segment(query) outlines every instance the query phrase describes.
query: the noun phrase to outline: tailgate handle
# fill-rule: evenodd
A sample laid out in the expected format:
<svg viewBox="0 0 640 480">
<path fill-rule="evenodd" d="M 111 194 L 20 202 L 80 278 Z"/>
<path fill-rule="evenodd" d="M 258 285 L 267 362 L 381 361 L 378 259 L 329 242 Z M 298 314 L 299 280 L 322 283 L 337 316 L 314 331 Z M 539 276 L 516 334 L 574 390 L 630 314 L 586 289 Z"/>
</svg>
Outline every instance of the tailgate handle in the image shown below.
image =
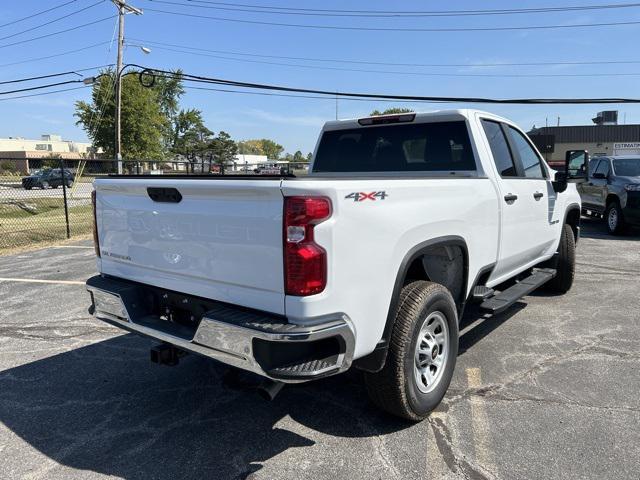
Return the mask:
<svg viewBox="0 0 640 480">
<path fill-rule="evenodd" d="M 153 201 L 167 203 L 178 203 L 182 200 L 182 196 L 180 192 L 175 188 L 155 187 L 148 187 L 147 192 L 149 196 Z"/>
</svg>

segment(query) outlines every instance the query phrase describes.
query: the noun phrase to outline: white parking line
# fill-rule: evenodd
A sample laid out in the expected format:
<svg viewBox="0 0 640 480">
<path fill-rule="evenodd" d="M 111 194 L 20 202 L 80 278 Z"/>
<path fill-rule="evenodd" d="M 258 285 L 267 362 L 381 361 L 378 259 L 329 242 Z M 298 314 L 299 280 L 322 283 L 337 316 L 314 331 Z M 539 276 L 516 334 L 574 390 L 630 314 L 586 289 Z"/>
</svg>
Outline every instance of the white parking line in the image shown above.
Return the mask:
<svg viewBox="0 0 640 480">
<path fill-rule="evenodd" d="M 85 285 L 85 282 L 81 281 L 54 280 L 38 279 L 11 278 L 0 277 L 0 282 L 4 281 L 5 282 L 12 282 L 35 283 L 52 284 L 75 285 Z"/>
<path fill-rule="evenodd" d="M 477 396 L 473 395 L 470 398 L 472 429 L 477 462 L 484 468 L 491 472 L 495 472 L 490 446 L 489 429 L 489 421 L 484 406 L 483 400 Z M 467 368 L 466 371 L 467 380 L 469 388 L 478 388 L 482 386 L 481 371 L 479 368 Z"/>
</svg>

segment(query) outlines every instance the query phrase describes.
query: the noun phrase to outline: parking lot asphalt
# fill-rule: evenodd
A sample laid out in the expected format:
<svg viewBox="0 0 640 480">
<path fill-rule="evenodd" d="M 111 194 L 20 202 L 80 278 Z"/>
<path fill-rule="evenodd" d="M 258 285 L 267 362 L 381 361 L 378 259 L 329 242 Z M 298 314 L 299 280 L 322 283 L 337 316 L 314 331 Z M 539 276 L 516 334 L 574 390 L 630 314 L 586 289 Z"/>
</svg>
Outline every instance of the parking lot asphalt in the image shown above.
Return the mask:
<svg viewBox="0 0 640 480">
<path fill-rule="evenodd" d="M 261 399 L 255 392 L 225 383 L 226 367 L 198 356 L 186 356 L 177 367 L 159 366 L 148 362 L 150 341 L 103 324 L 87 315 L 88 297 L 81 283 L 95 271 L 94 251 L 88 242 L 0 257 L 0 478 L 55 479 L 142 478 L 283 479 L 489 478 L 638 479 L 640 468 L 640 236 L 610 237 L 600 223 L 583 218 L 583 236 L 578 245 L 577 276 L 572 291 L 563 297 L 534 292 L 503 314 L 486 319 L 471 312 L 464 317 L 456 374 L 442 405 L 425 421 L 417 425 L 399 421 L 376 410 L 369 402 L 357 372 L 297 386 L 287 386 L 272 403 Z"/>
</svg>

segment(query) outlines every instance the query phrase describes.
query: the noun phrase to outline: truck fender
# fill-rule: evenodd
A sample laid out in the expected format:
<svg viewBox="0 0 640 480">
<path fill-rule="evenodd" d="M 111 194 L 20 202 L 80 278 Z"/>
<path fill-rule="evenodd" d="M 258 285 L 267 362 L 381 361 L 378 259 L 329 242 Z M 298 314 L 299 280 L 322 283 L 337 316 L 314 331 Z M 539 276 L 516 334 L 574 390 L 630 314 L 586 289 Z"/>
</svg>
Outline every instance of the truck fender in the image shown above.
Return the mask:
<svg viewBox="0 0 640 480">
<path fill-rule="evenodd" d="M 354 366 L 359 369 L 371 372 L 380 371 L 384 366 L 387 354 L 389 341 L 394 325 L 400 292 L 404 285 L 409 268 L 415 260 L 426 254 L 429 250 L 436 246 L 440 247 L 453 246 L 458 247 L 462 250 L 464 268 L 462 282 L 462 297 L 465 297 L 468 279 L 468 249 L 465 241 L 461 236 L 452 235 L 433 238 L 416 245 L 407 252 L 400 264 L 394 285 L 384 329 L 382 336 L 373 352 L 355 361 Z M 455 299 L 460 314 L 464 304 L 464 298 Z"/>
</svg>

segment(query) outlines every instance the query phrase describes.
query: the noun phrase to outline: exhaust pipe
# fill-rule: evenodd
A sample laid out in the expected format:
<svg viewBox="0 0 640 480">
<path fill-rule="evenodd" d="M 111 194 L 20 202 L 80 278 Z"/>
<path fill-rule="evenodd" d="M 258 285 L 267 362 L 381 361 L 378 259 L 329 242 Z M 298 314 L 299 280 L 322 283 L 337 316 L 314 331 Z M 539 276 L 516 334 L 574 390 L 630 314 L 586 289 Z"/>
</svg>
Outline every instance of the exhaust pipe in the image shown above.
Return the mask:
<svg viewBox="0 0 640 480">
<path fill-rule="evenodd" d="M 281 391 L 285 384 L 282 382 L 266 379 L 257 387 L 257 391 L 260 396 L 266 400 L 273 401 L 280 391 Z"/>
</svg>

